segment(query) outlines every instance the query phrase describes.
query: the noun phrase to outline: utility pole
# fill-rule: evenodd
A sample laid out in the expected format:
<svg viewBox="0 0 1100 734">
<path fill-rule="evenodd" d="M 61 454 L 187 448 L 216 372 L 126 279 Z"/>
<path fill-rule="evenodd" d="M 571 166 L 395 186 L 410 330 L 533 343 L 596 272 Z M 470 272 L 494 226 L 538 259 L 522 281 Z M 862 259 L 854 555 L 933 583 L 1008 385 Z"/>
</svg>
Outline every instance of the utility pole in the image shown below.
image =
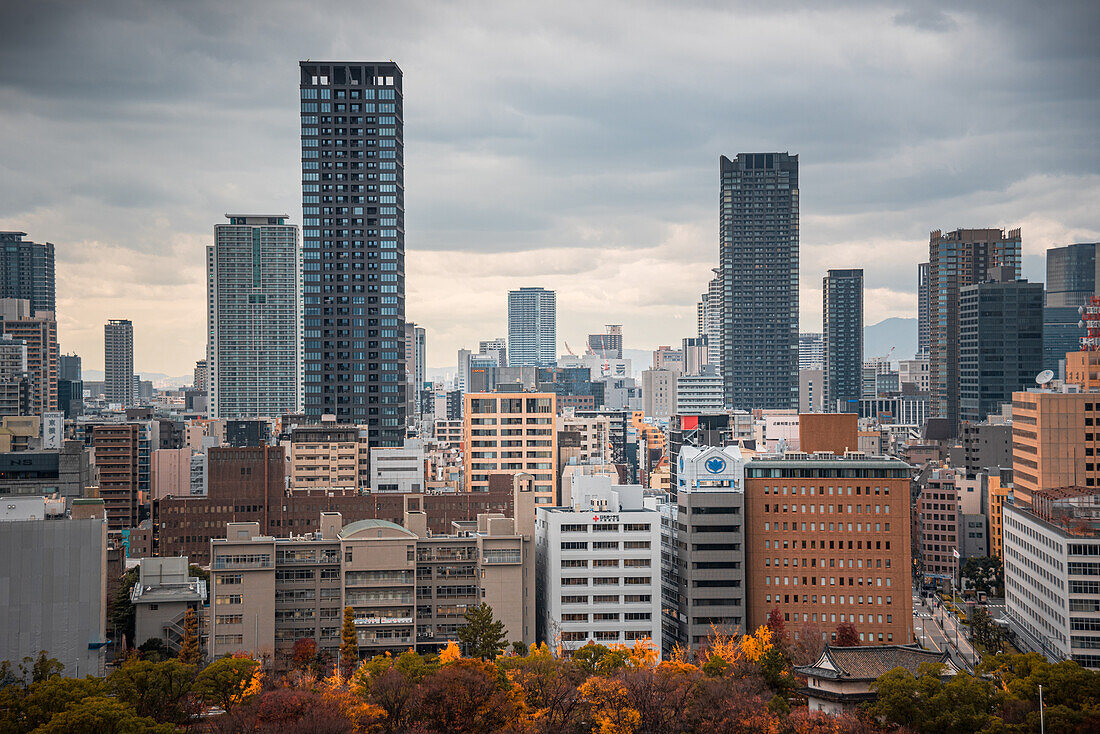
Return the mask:
<svg viewBox="0 0 1100 734">
<path fill-rule="evenodd" d="M 1042 690 L 1042 686 L 1041 684 L 1038 686 L 1039 690 L 1040 715 L 1041 721 L 1041 734 L 1045 734 L 1045 715 L 1044 711 Z"/>
</svg>

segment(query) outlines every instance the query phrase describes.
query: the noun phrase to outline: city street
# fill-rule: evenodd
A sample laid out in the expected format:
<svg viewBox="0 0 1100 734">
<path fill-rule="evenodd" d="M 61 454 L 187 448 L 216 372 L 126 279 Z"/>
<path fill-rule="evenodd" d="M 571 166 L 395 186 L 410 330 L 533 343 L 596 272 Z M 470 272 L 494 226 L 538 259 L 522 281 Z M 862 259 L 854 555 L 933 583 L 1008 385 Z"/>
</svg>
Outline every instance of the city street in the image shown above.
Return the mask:
<svg viewBox="0 0 1100 734">
<path fill-rule="evenodd" d="M 934 610 L 930 604 L 915 595 L 913 599 L 914 619 L 914 630 L 918 642 L 924 649 L 939 651 L 948 651 L 953 661 L 964 669 L 973 670 L 980 658 L 965 636 L 966 628 L 958 623 L 954 616 L 941 607 Z M 956 649 L 956 634 L 958 642 L 958 649 Z"/>
</svg>

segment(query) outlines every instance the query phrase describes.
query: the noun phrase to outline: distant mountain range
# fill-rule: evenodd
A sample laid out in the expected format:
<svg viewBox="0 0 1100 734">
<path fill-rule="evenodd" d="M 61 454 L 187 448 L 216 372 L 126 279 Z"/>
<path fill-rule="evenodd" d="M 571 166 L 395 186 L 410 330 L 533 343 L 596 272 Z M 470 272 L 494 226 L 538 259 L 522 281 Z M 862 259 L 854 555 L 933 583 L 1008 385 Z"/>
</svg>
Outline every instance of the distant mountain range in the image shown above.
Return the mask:
<svg viewBox="0 0 1100 734">
<path fill-rule="evenodd" d="M 155 387 L 161 388 L 187 386 L 192 385 L 194 378 L 193 374 L 174 377 L 168 375 L 164 373 L 154 372 L 145 372 L 137 371 L 142 380 L 147 380 L 152 381 Z M 104 374 L 102 370 L 86 369 L 82 369 L 82 380 L 94 382 L 104 380 Z"/>
<path fill-rule="evenodd" d="M 895 361 L 912 359 L 917 351 L 918 340 L 917 329 L 917 318 L 888 318 L 876 324 L 864 327 L 864 359 L 884 356 L 894 347 L 891 359 Z"/>
</svg>

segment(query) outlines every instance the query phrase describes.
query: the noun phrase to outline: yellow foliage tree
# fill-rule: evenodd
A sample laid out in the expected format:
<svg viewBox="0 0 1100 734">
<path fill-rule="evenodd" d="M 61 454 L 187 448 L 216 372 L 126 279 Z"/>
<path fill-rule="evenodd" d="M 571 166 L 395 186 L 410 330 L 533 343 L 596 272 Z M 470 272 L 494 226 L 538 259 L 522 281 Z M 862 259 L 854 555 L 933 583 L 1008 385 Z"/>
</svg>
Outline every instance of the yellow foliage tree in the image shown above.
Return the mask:
<svg viewBox="0 0 1100 734">
<path fill-rule="evenodd" d="M 443 650 L 439 653 L 439 662 L 443 665 L 451 663 L 457 660 L 461 659 L 462 655 L 459 647 L 455 641 L 451 640 Z"/>
<path fill-rule="evenodd" d="M 599 734 L 636 734 L 641 723 L 641 713 L 631 705 L 632 701 L 629 691 L 620 681 L 610 678 L 598 676 L 593 676 L 588 678 L 580 688 L 580 693 L 590 709 L 593 720 L 597 725 Z"/>
<path fill-rule="evenodd" d="M 741 648 L 745 658 L 754 663 L 758 663 L 768 652 L 773 647 L 772 630 L 767 626 L 762 624 L 753 635 L 745 635 L 741 641 Z"/>
<path fill-rule="evenodd" d="M 625 667 L 637 669 L 647 668 L 651 669 L 657 666 L 660 654 L 658 649 L 649 637 L 634 641 L 633 647 L 617 643 L 608 644 L 609 651 L 621 654 L 625 659 Z"/>
</svg>

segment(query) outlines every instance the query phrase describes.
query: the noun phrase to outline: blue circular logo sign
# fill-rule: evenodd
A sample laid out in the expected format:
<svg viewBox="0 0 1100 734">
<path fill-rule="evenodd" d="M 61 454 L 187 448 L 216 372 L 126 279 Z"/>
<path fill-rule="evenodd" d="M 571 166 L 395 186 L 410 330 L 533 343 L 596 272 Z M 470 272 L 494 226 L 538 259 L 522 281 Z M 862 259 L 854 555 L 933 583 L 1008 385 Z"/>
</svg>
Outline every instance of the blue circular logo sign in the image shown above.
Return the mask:
<svg viewBox="0 0 1100 734">
<path fill-rule="evenodd" d="M 704 466 L 709 473 L 716 474 L 723 472 L 726 467 L 726 461 L 718 457 L 712 457 L 705 462 Z"/>
</svg>

